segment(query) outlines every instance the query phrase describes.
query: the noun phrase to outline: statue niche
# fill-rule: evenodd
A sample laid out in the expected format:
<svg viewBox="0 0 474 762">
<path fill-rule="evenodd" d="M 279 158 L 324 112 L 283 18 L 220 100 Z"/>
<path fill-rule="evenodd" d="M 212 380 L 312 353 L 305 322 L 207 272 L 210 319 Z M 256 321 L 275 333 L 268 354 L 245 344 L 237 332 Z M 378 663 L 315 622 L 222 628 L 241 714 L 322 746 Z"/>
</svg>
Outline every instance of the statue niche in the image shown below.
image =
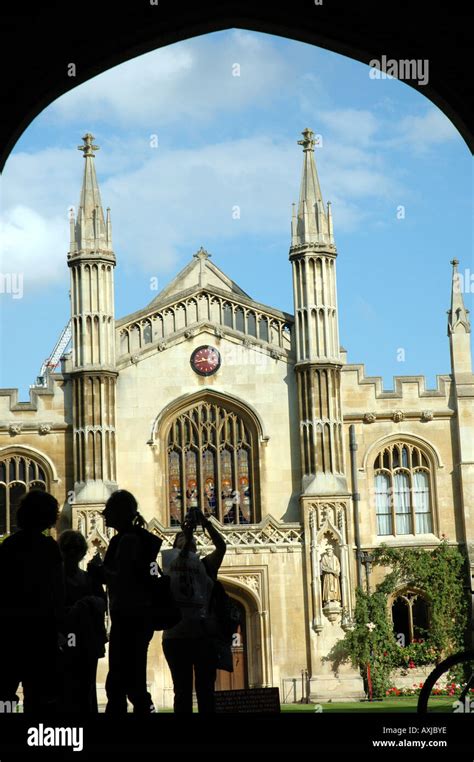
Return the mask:
<svg viewBox="0 0 474 762">
<path fill-rule="evenodd" d="M 322 556 L 320 565 L 321 573 L 322 597 L 323 611 L 331 622 L 335 621 L 341 611 L 341 602 L 342 598 L 341 591 L 341 569 L 339 560 L 335 554 L 332 546 L 328 544 L 325 552 Z"/>
</svg>

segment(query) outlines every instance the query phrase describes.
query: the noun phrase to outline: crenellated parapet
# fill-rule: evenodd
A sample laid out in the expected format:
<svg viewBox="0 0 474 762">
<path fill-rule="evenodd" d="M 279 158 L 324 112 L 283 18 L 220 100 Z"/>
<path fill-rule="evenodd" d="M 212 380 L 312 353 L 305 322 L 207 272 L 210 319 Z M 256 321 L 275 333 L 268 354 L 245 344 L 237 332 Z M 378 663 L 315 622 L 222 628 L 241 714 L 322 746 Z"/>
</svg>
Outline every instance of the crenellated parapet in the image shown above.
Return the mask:
<svg viewBox="0 0 474 762">
<path fill-rule="evenodd" d="M 384 389 L 382 376 L 365 376 L 365 366 L 361 364 L 348 364 L 342 367 L 342 386 L 344 421 L 348 422 L 362 421 L 367 424 L 372 424 L 378 421 L 391 421 L 395 423 L 412 420 L 428 423 L 437 418 L 450 418 L 454 413 L 452 397 L 452 377 L 446 374 L 438 375 L 436 389 L 427 388 L 425 377 L 421 375 L 413 376 L 394 376 L 392 390 Z"/>
<path fill-rule="evenodd" d="M 8 414 L 8 417 L 14 417 L 18 414 L 28 413 L 30 412 L 35 413 L 42 410 L 47 409 L 57 408 L 58 398 L 64 401 L 64 396 L 61 390 L 63 379 L 62 374 L 49 374 L 47 386 L 31 386 L 29 390 L 29 401 L 19 401 L 19 392 L 18 388 L 0 388 L 0 417 Z M 64 405 L 62 405 L 62 412 L 64 416 Z"/>
</svg>

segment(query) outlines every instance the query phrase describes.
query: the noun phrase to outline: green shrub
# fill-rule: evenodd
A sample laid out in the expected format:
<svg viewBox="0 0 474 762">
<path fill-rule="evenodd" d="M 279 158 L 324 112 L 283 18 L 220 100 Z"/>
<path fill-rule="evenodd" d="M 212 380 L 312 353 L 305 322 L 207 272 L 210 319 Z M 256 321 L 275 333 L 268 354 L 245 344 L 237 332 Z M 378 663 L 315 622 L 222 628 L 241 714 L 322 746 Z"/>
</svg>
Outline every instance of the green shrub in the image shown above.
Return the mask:
<svg viewBox="0 0 474 762">
<path fill-rule="evenodd" d="M 381 699 L 392 686 L 391 672 L 398 667 L 411 668 L 432 663 L 437 663 L 451 654 L 464 649 L 468 617 L 468 609 L 465 589 L 465 560 L 458 548 L 451 546 L 444 540 L 435 550 L 389 548 L 383 545 L 373 552 L 373 563 L 392 569 L 372 594 L 368 594 L 358 587 L 356 594 L 355 625 L 338 646 L 339 661 L 342 653 L 351 659 L 353 666 L 359 668 L 367 683 L 367 665 L 370 664 L 373 696 Z M 425 592 L 430 603 L 430 626 L 425 639 L 402 647 L 397 643 L 388 606 L 388 597 L 403 585 L 412 586 Z"/>
</svg>

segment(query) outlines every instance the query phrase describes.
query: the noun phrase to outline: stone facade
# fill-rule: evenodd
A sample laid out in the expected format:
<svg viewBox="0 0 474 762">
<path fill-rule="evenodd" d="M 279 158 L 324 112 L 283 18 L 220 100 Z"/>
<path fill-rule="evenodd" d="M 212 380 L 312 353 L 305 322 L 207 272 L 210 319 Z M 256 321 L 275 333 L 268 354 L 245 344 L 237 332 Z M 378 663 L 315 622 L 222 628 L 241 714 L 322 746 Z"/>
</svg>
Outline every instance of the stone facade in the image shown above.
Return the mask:
<svg viewBox="0 0 474 762">
<path fill-rule="evenodd" d="M 84 136 L 85 171 L 77 220 L 72 219 L 70 252 L 72 351 L 62 358 L 60 372 L 47 372 L 44 383 L 31 388 L 29 403 L 18 403 L 16 389 L 0 389 L 0 463 L 17 470 L 0 482 L 4 504 L 10 484 L 26 489 L 40 480 L 63 506 L 58 530 L 75 525 L 88 537 L 91 548 L 105 548 L 110 536 L 100 515 L 108 495 L 118 487 L 132 490 L 150 527 L 170 548 L 174 534 L 171 511 L 213 500 L 213 520 L 226 538 L 228 550 L 219 576 L 244 613 L 244 663 L 237 686 L 282 686 L 308 670 L 310 698 L 317 701 L 363 697 L 362 678 L 347 666 L 335 675 L 324 657 L 352 625 L 356 585 L 363 581 L 356 551 L 369 551 L 380 545 L 435 547 L 445 535 L 451 543 L 467 548 L 474 576 L 474 459 L 473 414 L 474 380 L 471 363 L 468 314 L 456 285 L 457 261 L 453 261 L 452 301 L 448 321 L 452 373 L 438 376 L 437 389 L 426 389 L 424 377 L 396 377 L 393 391 L 384 391 L 380 377 L 366 377 L 363 365 L 347 364 L 345 350 L 339 345 L 335 246 L 330 205 L 324 207 L 314 160 L 313 133 L 305 129 L 302 142 L 304 157 L 299 206 L 294 209 L 290 252 L 295 300 L 295 316 L 255 301 L 217 267 L 203 248 L 150 304 L 134 314 L 115 320 L 113 291 L 115 262 L 109 209 L 104 217 L 95 170 L 93 136 Z M 385 497 L 375 490 L 376 475 L 401 473 L 420 491 L 407 509 L 380 508 Z M 161 652 L 160 637 L 155 634 L 150 651 L 149 680 L 157 706 L 171 704 L 171 680 Z M 220 366 L 204 376 L 190 363 L 197 350 L 210 347 L 220 355 Z M 223 440 L 207 480 L 205 458 L 211 458 L 201 439 L 210 429 Z M 195 439 L 179 450 L 184 430 L 191 432 L 199 410 L 204 422 Z M 197 468 L 192 490 L 182 480 Z M 198 544 L 205 553 L 209 541 L 198 533 Z M 171 458 L 176 457 L 177 479 L 171 479 Z M 383 569 L 372 572 L 372 585 L 382 578 Z M 9 520 L 1 518 L 0 531 L 10 530 Z M 200 453 L 190 466 L 187 451 Z M 99 683 L 104 682 L 106 663 L 99 670 Z M 37 470 L 21 479 L 32 462 Z M 217 418 L 223 422 L 217 434 Z"/>
</svg>

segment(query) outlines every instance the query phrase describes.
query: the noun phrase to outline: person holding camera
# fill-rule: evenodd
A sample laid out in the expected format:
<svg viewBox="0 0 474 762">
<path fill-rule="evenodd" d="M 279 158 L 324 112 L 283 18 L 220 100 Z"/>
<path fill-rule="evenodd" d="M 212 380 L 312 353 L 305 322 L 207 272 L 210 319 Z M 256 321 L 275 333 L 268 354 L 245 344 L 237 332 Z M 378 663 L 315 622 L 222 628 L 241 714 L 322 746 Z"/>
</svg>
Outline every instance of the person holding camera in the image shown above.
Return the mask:
<svg viewBox="0 0 474 762">
<path fill-rule="evenodd" d="M 174 713 L 192 713 L 193 670 L 199 713 L 214 713 L 214 688 L 216 677 L 216 656 L 213 638 L 216 628 L 215 615 L 210 610 L 211 598 L 215 581 L 226 551 L 226 543 L 221 535 L 199 509 L 195 508 L 188 513 L 182 531 L 176 535 L 173 547 L 178 551 L 169 566 L 172 594 L 181 612 L 182 619 L 177 625 L 163 632 L 163 651 L 172 675 L 174 690 Z M 201 560 L 197 554 L 194 532 L 198 524 L 207 532 L 215 546 L 214 551 Z"/>
</svg>

